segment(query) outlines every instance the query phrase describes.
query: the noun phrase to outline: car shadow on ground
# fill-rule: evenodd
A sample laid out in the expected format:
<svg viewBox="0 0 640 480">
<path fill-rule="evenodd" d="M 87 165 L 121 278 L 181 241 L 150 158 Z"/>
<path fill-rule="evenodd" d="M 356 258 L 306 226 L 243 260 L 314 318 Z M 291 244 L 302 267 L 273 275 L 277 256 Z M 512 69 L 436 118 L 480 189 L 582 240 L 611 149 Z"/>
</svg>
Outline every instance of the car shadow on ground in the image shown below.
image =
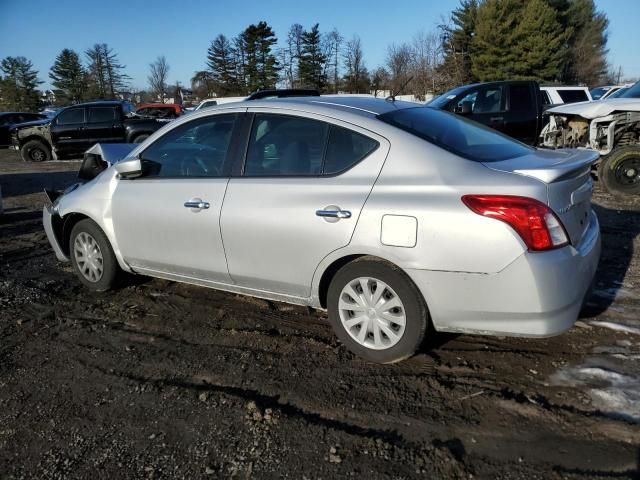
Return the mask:
<svg viewBox="0 0 640 480">
<path fill-rule="evenodd" d="M 593 207 L 600 221 L 602 244 L 602 251 L 599 265 L 594 282 L 594 288 L 581 313 L 581 317 L 590 317 L 598 315 L 607 310 L 621 293 L 627 291 L 625 284 L 625 278 L 631 264 L 634 252 L 634 243 L 640 232 L 640 210 L 610 209 L 594 203 Z"/>
<path fill-rule="evenodd" d="M 42 172 L 14 173 L 0 173 L 0 185 L 3 199 L 4 198 L 41 192 L 46 188 L 56 190 L 63 189 L 72 184 L 77 182 L 77 171 L 60 171 L 48 172 L 44 171 Z"/>
</svg>

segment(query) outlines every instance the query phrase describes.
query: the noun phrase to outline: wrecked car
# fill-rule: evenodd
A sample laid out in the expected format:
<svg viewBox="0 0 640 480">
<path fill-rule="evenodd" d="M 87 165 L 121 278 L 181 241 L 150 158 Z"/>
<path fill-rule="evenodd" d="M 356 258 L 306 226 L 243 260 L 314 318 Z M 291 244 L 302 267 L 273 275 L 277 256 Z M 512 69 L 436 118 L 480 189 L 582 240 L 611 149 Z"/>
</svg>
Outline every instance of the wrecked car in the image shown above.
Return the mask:
<svg viewBox="0 0 640 480">
<path fill-rule="evenodd" d="M 547 111 L 549 121 L 542 131 L 540 137 L 541 146 L 549 148 L 587 148 L 597 151 L 601 156 L 597 169 L 598 177 L 607 191 L 615 195 L 622 196 L 632 194 L 640 194 L 640 81 L 619 97 L 592 102 L 584 102 L 552 108 Z"/>
</svg>

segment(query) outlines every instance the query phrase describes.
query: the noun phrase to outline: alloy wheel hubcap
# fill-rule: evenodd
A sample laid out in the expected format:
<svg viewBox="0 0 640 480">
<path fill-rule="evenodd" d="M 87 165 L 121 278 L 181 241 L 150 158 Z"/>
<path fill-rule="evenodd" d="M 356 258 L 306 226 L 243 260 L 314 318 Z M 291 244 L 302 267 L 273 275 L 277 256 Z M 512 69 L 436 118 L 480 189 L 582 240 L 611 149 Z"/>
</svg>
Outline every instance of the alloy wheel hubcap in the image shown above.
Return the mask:
<svg viewBox="0 0 640 480">
<path fill-rule="evenodd" d="M 84 278 L 94 283 L 99 281 L 103 274 L 103 257 L 99 245 L 91 235 L 85 232 L 82 232 L 76 236 L 74 243 L 74 256 L 80 272 Z"/>
<path fill-rule="evenodd" d="M 41 150 L 37 149 L 33 150 L 32 149 L 31 156 L 34 161 L 40 161 L 44 159 L 44 154 Z"/>
<path fill-rule="evenodd" d="M 357 343 L 369 349 L 380 350 L 390 348 L 397 344 L 404 334 L 406 323 L 406 313 L 401 299 L 389 285 L 377 279 L 369 277 L 359 277 L 349 282 L 340 293 L 338 309 L 342 326 Z"/>
</svg>

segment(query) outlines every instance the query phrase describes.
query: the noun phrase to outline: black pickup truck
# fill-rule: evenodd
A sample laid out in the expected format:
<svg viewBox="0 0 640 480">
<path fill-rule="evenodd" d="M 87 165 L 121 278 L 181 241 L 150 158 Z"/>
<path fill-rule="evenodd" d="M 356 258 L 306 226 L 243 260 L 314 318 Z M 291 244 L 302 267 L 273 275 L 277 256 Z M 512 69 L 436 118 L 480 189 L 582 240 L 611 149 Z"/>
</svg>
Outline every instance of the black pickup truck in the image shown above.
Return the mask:
<svg viewBox="0 0 640 480">
<path fill-rule="evenodd" d="M 539 87 L 536 81 L 499 81 L 466 85 L 452 89 L 428 103 L 427 107 L 450 111 L 491 127 L 525 143 L 532 145 L 537 145 L 539 135 L 544 125 L 542 115 L 544 108 Z"/>
<path fill-rule="evenodd" d="M 42 161 L 56 158 L 78 156 L 96 143 L 139 143 L 167 123 L 152 119 L 128 118 L 133 108 L 130 103 L 118 101 L 101 101 L 75 105 L 64 109 L 51 119 L 23 123 L 13 127 L 10 132 L 12 147 L 20 152 L 24 161 Z"/>
</svg>

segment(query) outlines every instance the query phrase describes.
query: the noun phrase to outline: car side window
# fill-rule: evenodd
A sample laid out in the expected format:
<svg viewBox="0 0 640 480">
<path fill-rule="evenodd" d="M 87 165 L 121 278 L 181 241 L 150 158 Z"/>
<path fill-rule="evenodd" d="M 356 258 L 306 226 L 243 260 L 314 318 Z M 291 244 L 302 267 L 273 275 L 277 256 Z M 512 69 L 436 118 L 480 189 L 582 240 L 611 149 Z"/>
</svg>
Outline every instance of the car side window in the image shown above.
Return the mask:
<svg viewBox="0 0 640 480">
<path fill-rule="evenodd" d="M 531 94 L 531 89 L 529 85 L 521 85 L 515 84 L 509 86 L 509 110 L 513 112 L 528 112 L 534 110 L 533 100 Z"/>
<path fill-rule="evenodd" d="M 552 103 L 548 92 L 544 90 L 541 90 L 540 93 L 543 105 L 551 105 Z"/>
<path fill-rule="evenodd" d="M 494 86 L 479 89 L 477 92 L 477 96 L 473 105 L 472 112 L 473 114 L 488 113 L 496 113 L 504 110 L 503 105 L 503 86 Z"/>
<path fill-rule="evenodd" d="M 587 93 L 583 90 L 558 90 L 558 93 L 564 103 L 573 103 L 577 102 L 588 101 Z"/>
<path fill-rule="evenodd" d="M 202 118 L 180 125 L 161 137 L 147 148 L 141 155 L 141 159 L 146 172 L 145 177 L 219 177 L 225 174 L 225 164 L 235 123 L 239 114 L 225 114 Z"/>
<path fill-rule="evenodd" d="M 112 122 L 116 120 L 116 109 L 112 107 L 89 107 L 89 123 L 101 123 Z"/>
<path fill-rule="evenodd" d="M 308 176 L 319 175 L 322 170 L 322 164 L 329 127 L 327 123 L 297 116 L 270 114 L 256 114 L 254 118 L 244 170 L 244 176 Z"/>
<path fill-rule="evenodd" d="M 350 168 L 372 153 L 379 145 L 377 141 L 365 136 L 347 129 L 331 125 L 324 163 L 323 174 L 330 175 L 337 174 Z"/>
<path fill-rule="evenodd" d="M 64 111 L 58 116 L 57 121 L 57 125 L 79 124 L 84 122 L 84 108 L 73 108 Z"/>
</svg>

